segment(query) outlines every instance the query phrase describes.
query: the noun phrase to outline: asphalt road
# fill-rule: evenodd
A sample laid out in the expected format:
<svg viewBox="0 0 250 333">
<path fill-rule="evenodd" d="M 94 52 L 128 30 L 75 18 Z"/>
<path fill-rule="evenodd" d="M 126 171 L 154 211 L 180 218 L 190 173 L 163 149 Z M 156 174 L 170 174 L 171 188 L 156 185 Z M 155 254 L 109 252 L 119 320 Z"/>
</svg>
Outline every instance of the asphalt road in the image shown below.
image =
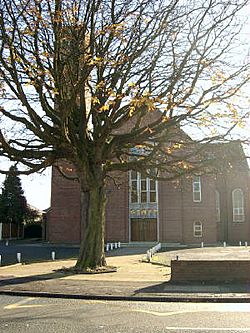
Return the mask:
<svg viewBox="0 0 250 333">
<path fill-rule="evenodd" d="M 5 245 L 5 242 L 0 242 L 0 248 L 1 262 L 2 266 L 17 263 L 17 253 L 21 253 L 21 260 L 26 263 L 33 261 L 46 260 L 50 260 L 52 255 L 52 251 L 54 251 L 57 259 L 62 259 L 77 258 L 79 250 L 79 247 L 67 246 L 59 246 L 47 244 L 33 243 L 21 244 L 10 241 L 8 246 Z"/>
<path fill-rule="evenodd" d="M 95 301 L 73 300 L 19 297 L 9 296 L 1 296 L 0 301 L 0 332 L 13 333 L 37 333 L 42 332 L 71 333 L 92 333 L 96 332 L 107 333 L 160 333 L 164 332 L 173 333 L 209 333 L 213 332 L 217 333 L 224 332 L 233 333 L 250 332 L 250 304 L 243 303 L 239 304 L 235 303 L 165 303 L 131 302 Z"/>
</svg>

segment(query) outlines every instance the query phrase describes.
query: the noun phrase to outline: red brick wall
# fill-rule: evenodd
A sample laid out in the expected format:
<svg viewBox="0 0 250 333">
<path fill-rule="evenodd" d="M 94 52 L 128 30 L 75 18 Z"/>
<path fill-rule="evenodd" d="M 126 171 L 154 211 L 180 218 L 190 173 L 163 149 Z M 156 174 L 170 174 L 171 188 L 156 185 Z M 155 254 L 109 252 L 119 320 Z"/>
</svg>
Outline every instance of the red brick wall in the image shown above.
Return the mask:
<svg viewBox="0 0 250 333">
<path fill-rule="evenodd" d="M 221 221 L 218 225 L 218 235 L 219 240 L 223 240 L 232 243 L 237 243 L 240 241 L 250 241 L 250 214 L 249 205 L 250 201 L 249 192 L 249 176 L 247 172 L 233 172 L 223 176 L 218 176 L 216 184 L 221 196 Z M 232 192 L 235 188 L 241 188 L 244 194 L 245 218 L 245 222 L 233 222 Z"/>
<path fill-rule="evenodd" d="M 182 242 L 182 194 L 180 184 L 177 182 L 172 182 L 162 181 L 158 183 L 158 196 L 159 218 L 159 226 L 160 242 Z"/>
<path fill-rule="evenodd" d="M 210 244 L 216 243 L 217 239 L 216 219 L 215 202 L 215 180 L 213 176 L 201 176 L 201 202 L 193 202 L 193 196 L 192 177 L 183 182 L 183 243 L 188 244 L 193 244 L 203 242 Z M 195 221 L 199 221 L 202 223 L 203 233 L 203 237 L 194 237 L 193 226 Z"/>
<path fill-rule="evenodd" d="M 217 235 L 215 219 L 215 191 L 214 177 L 208 176 L 202 176 L 201 179 L 201 202 L 193 202 L 193 194 L 192 177 L 173 182 L 161 182 L 159 185 L 159 199 L 160 237 L 160 241 L 165 242 L 178 242 L 188 244 L 194 244 L 199 243 L 202 241 L 210 244 L 216 242 Z M 202 222 L 203 228 L 203 237 L 194 237 L 193 230 L 193 222 L 198 221 Z"/>
<path fill-rule="evenodd" d="M 52 168 L 52 175 L 51 198 L 51 209 L 49 212 L 47 227 L 47 237 L 48 241 L 55 242 L 75 243 L 79 243 L 80 239 L 80 194 L 79 187 L 78 183 L 74 181 L 68 180 L 61 176 L 58 171 L 54 168 Z"/>
<path fill-rule="evenodd" d="M 190 260 L 186 261 L 178 260 L 171 260 L 171 281 L 174 282 L 202 281 L 250 281 L 250 260 L 220 260 L 216 261 L 208 260 Z"/>
<path fill-rule="evenodd" d="M 128 173 L 123 173 L 116 179 L 116 183 L 120 184 L 119 187 L 111 180 L 108 185 L 107 190 L 107 196 L 108 198 L 106 210 L 106 241 L 112 241 L 129 242 L 129 229 L 128 231 L 129 223 L 129 205 L 128 198 L 129 200 L 128 187 Z"/>
</svg>

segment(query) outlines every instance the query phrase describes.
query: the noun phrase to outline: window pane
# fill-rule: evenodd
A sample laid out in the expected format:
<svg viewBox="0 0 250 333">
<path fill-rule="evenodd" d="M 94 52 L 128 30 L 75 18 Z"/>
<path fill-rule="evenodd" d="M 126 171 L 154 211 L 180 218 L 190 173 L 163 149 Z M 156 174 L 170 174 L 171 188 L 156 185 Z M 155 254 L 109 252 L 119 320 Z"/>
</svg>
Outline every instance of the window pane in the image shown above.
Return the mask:
<svg viewBox="0 0 250 333">
<path fill-rule="evenodd" d="M 131 183 L 132 187 L 132 191 L 137 191 L 137 181 L 132 181 Z"/>
<path fill-rule="evenodd" d="M 200 184 L 198 183 L 194 183 L 193 186 L 193 190 L 196 191 L 200 191 Z"/>
<path fill-rule="evenodd" d="M 194 191 L 193 196 L 194 201 L 201 201 L 201 197 L 200 192 L 195 192 Z"/>
<path fill-rule="evenodd" d="M 137 203 L 138 201 L 138 195 L 136 191 L 132 191 L 131 194 L 131 202 L 133 203 Z"/>
<path fill-rule="evenodd" d="M 150 192 L 150 202 L 153 202 L 151 203 L 156 202 L 156 192 Z"/>
<path fill-rule="evenodd" d="M 150 180 L 150 189 L 151 191 L 155 191 L 156 189 L 156 182 L 154 180 Z"/>
<path fill-rule="evenodd" d="M 137 179 L 137 172 L 135 171 L 131 171 L 131 179 Z"/>
<path fill-rule="evenodd" d="M 244 221 L 244 215 L 234 215 L 234 222 L 240 222 Z"/>
<path fill-rule="evenodd" d="M 141 201 L 142 203 L 146 203 L 147 201 L 147 192 L 141 192 Z"/>
<path fill-rule="evenodd" d="M 146 191 L 147 189 L 147 184 L 146 180 L 141 180 L 141 189 L 142 191 Z"/>
</svg>

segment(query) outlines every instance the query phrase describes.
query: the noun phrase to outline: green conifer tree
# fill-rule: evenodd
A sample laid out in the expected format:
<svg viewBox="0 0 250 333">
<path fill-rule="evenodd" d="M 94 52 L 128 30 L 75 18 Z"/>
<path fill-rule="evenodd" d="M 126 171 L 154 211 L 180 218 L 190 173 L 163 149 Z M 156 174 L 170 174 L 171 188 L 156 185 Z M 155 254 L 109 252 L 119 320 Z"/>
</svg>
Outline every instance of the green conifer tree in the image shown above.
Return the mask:
<svg viewBox="0 0 250 333">
<path fill-rule="evenodd" d="M 20 228 L 20 226 L 24 221 L 29 212 L 29 208 L 28 208 L 26 199 L 24 195 L 24 191 L 23 191 L 20 178 L 17 176 L 16 172 L 17 170 L 15 166 L 11 166 L 5 180 L 3 184 L 2 193 L 0 197 L 0 223 L 10 223 L 18 225 L 18 231 Z M 19 231 L 18 234 L 19 237 Z"/>
</svg>

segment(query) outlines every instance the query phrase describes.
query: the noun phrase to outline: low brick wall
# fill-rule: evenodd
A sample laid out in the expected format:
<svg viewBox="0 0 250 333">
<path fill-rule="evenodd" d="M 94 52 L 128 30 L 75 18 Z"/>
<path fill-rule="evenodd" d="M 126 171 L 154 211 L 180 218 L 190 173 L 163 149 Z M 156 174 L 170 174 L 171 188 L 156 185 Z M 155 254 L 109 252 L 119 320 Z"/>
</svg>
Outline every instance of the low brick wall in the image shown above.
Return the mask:
<svg viewBox="0 0 250 333">
<path fill-rule="evenodd" d="M 246 281 L 250 281 L 250 260 L 217 260 L 219 261 L 211 260 L 171 260 L 171 281 L 174 282 L 202 281 Z"/>
</svg>

